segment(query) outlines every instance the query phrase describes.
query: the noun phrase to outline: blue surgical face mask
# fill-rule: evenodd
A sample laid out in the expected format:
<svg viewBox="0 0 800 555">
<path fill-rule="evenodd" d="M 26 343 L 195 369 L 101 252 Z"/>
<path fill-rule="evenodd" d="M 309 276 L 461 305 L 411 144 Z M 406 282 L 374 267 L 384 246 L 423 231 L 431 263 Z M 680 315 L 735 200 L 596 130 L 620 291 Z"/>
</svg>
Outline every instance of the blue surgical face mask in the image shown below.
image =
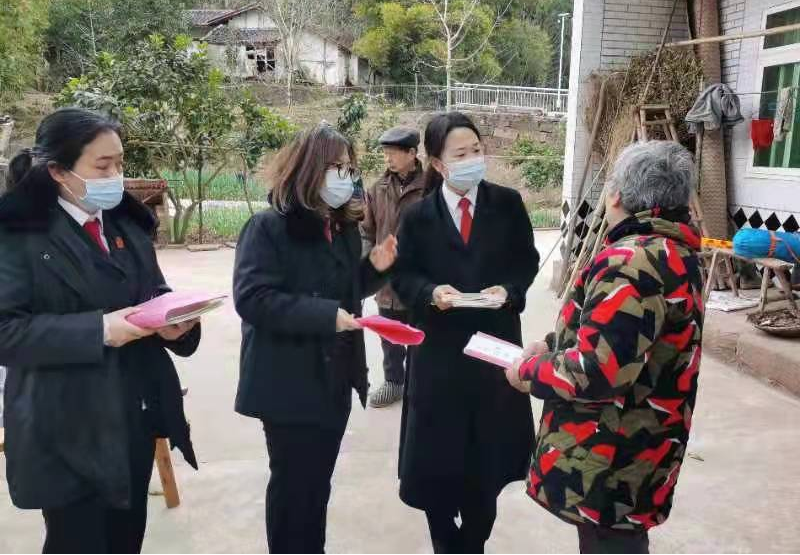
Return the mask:
<svg viewBox="0 0 800 555">
<path fill-rule="evenodd" d="M 93 213 L 103 210 L 110 210 L 119 205 L 122 199 L 124 190 L 124 178 L 122 174 L 107 178 L 86 179 L 73 172 L 69 172 L 80 179 L 85 183 L 86 193 L 81 199 L 73 194 L 73 196 L 88 212 Z"/>
<path fill-rule="evenodd" d="M 448 185 L 452 188 L 462 193 L 467 193 L 481 182 L 485 178 L 486 172 L 486 164 L 483 155 L 458 162 L 453 162 L 446 164 L 449 174 L 446 180 Z"/>
<path fill-rule="evenodd" d="M 331 169 L 326 172 L 325 183 L 320 192 L 323 201 L 333 209 L 338 209 L 349 201 L 353 197 L 354 191 L 354 184 L 352 178 L 348 176 L 344 178 L 340 177 L 337 169 Z"/>
</svg>

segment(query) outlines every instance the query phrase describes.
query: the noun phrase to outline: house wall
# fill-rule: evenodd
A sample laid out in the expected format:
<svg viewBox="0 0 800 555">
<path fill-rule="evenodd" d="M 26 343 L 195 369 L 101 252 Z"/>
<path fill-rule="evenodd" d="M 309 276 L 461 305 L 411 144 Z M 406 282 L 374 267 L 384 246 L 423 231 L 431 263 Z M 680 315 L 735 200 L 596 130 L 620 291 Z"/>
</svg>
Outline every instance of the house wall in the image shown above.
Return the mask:
<svg viewBox="0 0 800 555">
<path fill-rule="evenodd" d="M 728 185 L 729 189 L 729 211 L 737 227 L 775 227 L 779 221 L 781 231 L 787 222 L 786 230 L 795 231 L 800 220 L 800 170 L 793 171 L 795 175 L 788 175 L 784 172 L 765 169 L 754 171 L 751 164 L 754 154 L 750 137 L 751 118 L 758 115 L 760 96 L 756 94 L 745 94 L 759 91 L 761 72 L 759 64 L 763 39 L 757 38 L 724 43 L 722 63 L 724 82 L 732 87 L 740 96 L 744 121 L 728 132 L 726 144 Z M 721 30 L 724 34 L 754 31 L 763 28 L 765 15 L 770 8 L 781 7 L 789 8 L 798 6 L 797 0 L 720 0 Z"/>
<path fill-rule="evenodd" d="M 584 98 L 584 86 L 592 72 L 624 69 L 631 57 L 652 50 L 659 45 L 672 8 L 673 0 L 574 0 L 573 24 L 568 107 L 562 212 L 564 216 L 562 223 L 562 232 L 566 233 L 566 222 L 578 199 L 579 181 L 588 157 L 592 156 L 588 142 L 591 132 L 584 120 L 585 105 Z M 688 13 L 685 0 L 679 0 L 668 40 L 683 40 L 689 37 Z M 590 217 L 601 188 L 598 183 L 585 203 L 577 208 L 580 216 L 576 228 L 579 233 L 583 233 L 583 220 Z M 595 155 L 592 164 L 593 170 L 586 179 L 584 191 L 590 188 L 593 175 L 599 171 L 600 162 Z M 573 245 L 577 249 L 581 245 L 576 241 Z"/>
<path fill-rule="evenodd" d="M 327 85 L 344 85 L 344 81 L 339 79 L 339 46 L 333 42 L 325 39 L 315 34 L 306 33 L 302 36 L 299 57 L 299 62 L 307 71 L 310 78 L 319 83 Z"/>
<path fill-rule="evenodd" d="M 299 63 L 306 71 L 308 78 L 323 85 L 344 86 L 348 80 L 355 85 L 367 85 L 369 77 L 369 67 L 366 61 L 352 54 L 334 42 L 312 33 L 305 33 L 300 37 Z M 261 10 L 250 10 L 230 20 L 228 25 L 235 28 L 253 28 L 276 29 L 275 23 Z M 237 67 L 234 71 L 235 77 L 251 77 L 256 74 L 255 63 L 248 63 L 244 47 L 239 50 Z M 209 45 L 208 52 L 214 64 L 230 72 L 226 67 L 225 45 Z M 277 79 L 285 78 L 286 68 L 279 44 L 276 48 L 276 68 L 272 75 Z"/>
<path fill-rule="evenodd" d="M 253 28 L 276 29 L 277 27 L 275 23 L 261 10 L 254 9 L 246 12 L 230 20 L 228 24 L 229 26 L 237 28 Z"/>
</svg>

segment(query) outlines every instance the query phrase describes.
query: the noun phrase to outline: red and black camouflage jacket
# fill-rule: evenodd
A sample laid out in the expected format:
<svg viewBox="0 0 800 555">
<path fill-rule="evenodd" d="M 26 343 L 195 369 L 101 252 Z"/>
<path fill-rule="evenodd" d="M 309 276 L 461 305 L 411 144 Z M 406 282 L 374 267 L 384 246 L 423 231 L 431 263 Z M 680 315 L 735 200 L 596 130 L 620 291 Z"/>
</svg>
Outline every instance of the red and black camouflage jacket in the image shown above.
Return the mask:
<svg viewBox="0 0 800 555">
<path fill-rule="evenodd" d="M 656 211 L 637 214 L 613 228 L 605 248 L 580 275 L 574 291 L 560 314 L 556 332 L 557 343 L 553 352 L 530 359 L 520 367 L 520 378 L 531 382 L 531 395 L 544 400 L 543 415 L 528 480 L 528 494 L 552 513 L 573 524 L 588 522 L 617 529 L 646 530 L 667 520 L 674 491 L 686 449 L 697 390 L 703 315 L 701 278 L 697 251 L 700 247 L 700 236 L 688 223 L 688 212 L 658 218 Z"/>
</svg>

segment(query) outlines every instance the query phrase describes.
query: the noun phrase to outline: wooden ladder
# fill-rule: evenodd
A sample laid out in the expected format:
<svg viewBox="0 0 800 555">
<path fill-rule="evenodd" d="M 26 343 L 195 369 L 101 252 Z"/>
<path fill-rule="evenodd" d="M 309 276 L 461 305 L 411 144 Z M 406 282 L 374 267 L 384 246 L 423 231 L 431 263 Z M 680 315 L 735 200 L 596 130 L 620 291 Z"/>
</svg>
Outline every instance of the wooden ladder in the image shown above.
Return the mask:
<svg viewBox="0 0 800 555">
<path fill-rule="evenodd" d="M 679 138 L 669 104 L 647 104 L 639 107 L 638 113 L 635 113 L 635 124 L 634 140 L 645 141 L 650 139 L 649 128 L 659 129 L 666 139 L 678 142 Z M 703 300 L 707 300 L 713 286 L 723 288 L 724 284 L 728 285 L 735 296 L 739 296 L 732 256 L 732 252 L 727 249 L 714 249 L 710 252 L 704 253 L 700 256 L 706 263 L 705 271 L 706 277 L 706 283 Z M 698 195 L 696 190 L 692 190 L 690 201 L 690 209 L 693 221 L 704 237 L 709 237 Z"/>
<path fill-rule="evenodd" d="M 679 142 L 678 134 L 671 111 L 670 105 L 664 104 L 647 104 L 639 107 L 638 114 L 634 113 L 636 121 L 634 139 L 640 141 L 651 140 L 647 128 L 659 128 L 667 140 Z M 708 236 L 707 229 L 704 223 L 704 218 L 697 191 L 693 189 L 690 200 L 690 208 L 695 225 L 699 228 L 704 237 Z"/>
</svg>

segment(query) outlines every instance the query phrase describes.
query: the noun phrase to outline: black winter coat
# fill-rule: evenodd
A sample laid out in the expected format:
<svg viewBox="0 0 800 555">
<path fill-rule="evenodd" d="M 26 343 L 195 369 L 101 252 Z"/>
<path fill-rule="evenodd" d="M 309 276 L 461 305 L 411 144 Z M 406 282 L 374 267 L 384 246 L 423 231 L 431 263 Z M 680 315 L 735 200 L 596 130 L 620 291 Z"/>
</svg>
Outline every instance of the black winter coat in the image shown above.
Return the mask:
<svg viewBox="0 0 800 555">
<path fill-rule="evenodd" d="M 339 307 L 357 316 L 361 314 L 361 300 L 376 292 L 386 280 L 365 257 L 362 261 L 360 235 L 356 224 L 343 225 L 332 246 L 325 238 L 323 220 L 311 211 L 297 208 L 284 215 L 273 209 L 255 215 L 243 229 L 237 247 L 233 289 L 236 309 L 243 320 L 240 377 L 236 402 L 236 412 L 278 424 L 304 424 L 341 429 L 346 423 L 350 408 L 351 387 L 357 391 L 364 406 L 368 388 L 367 370 L 363 332 L 351 332 L 351 361 L 335 360 L 337 343 L 336 318 Z M 353 277 L 348 295 L 342 295 L 337 285 L 339 273 L 349 271 Z"/>
<path fill-rule="evenodd" d="M 520 195 L 511 189 L 483 182 L 479 186 L 470 241 L 465 245 L 449 212 L 441 191 L 437 189 L 406 212 L 399 235 L 399 254 L 392 283 L 402 302 L 412 310 L 412 324 L 426 332 L 426 342 L 410 351 L 410 363 L 402 421 L 399 472 L 401 480 L 401 497 L 407 504 L 422 509 L 435 506 L 436 502 L 459 494 L 466 479 L 478 482 L 486 494 L 497 495 L 507 483 L 524 478 L 534 438 L 530 398 L 509 386 L 502 369 L 463 355 L 463 350 L 472 335 L 480 331 L 521 345 L 520 313 L 525 309 L 525 295 L 537 272 L 539 256 L 535 248 L 531 225 Z M 500 284 L 509 292 L 509 303 L 499 310 L 457 309 L 442 312 L 432 305 L 432 289 L 445 283 L 463 292 L 475 292 Z"/>
<path fill-rule="evenodd" d="M 184 414 L 179 378 L 166 347 L 182 357 L 192 355 L 200 340 L 199 326 L 175 343 L 152 336 L 116 349 L 104 347 L 102 315 L 126 306 L 108 306 L 108 279 L 126 285 L 126 299 L 141 303 L 169 290 L 157 263 L 151 235 L 156 221 L 149 210 L 126 194 L 118 208 L 104 212 L 104 229 L 111 249 L 121 250 L 112 258 L 103 255 L 58 203 L 55 193 L 42 195 L 19 187 L 0 198 L 0 364 L 8 366 L 4 408 L 8 484 L 13 503 L 22 509 L 57 508 L 89 495 L 97 495 L 112 507 L 129 507 L 130 481 L 127 401 L 133 398 L 127 389 L 132 380 L 139 385 L 157 435 L 169 438 L 192 466 L 197 467 Z"/>
</svg>

